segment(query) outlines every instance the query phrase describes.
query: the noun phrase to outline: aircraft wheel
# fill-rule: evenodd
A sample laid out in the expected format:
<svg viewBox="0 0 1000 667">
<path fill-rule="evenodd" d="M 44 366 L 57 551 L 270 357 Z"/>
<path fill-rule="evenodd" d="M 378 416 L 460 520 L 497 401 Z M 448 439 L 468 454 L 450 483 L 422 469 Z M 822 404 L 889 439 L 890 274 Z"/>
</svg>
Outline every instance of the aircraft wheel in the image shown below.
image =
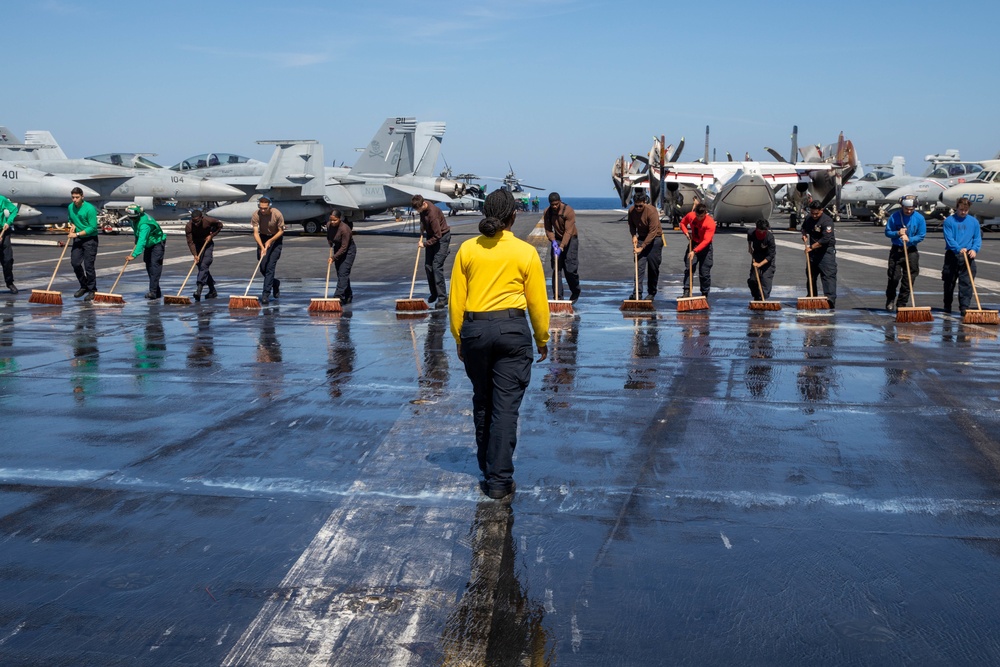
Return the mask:
<svg viewBox="0 0 1000 667">
<path fill-rule="evenodd" d="M 303 227 L 305 232 L 309 234 L 317 234 L 320 230 L 320 226 L 318 221 L 314 219 L 311 219 L 303 222 Z"/>
</svg>

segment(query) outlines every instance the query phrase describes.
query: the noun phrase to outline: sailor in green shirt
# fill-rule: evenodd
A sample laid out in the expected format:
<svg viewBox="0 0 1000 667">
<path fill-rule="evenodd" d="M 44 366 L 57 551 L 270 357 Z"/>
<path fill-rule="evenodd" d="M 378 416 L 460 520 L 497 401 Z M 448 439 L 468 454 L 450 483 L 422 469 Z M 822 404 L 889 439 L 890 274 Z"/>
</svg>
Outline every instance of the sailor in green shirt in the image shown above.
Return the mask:
<svg viewBox="0 0 1000 667">
<path fill-rule="evenodd" d="M 81 288 L 74 293 L 75 298 L 84 297 L 85 302 L 92 300 L 97 289 L 95 263 L 98 250 L 98 235 L 97 210 L 91 203 L 85 202 L 82 189 L 77 186 L 71 190 L 72 203 L 68 206 L 68 219 L 73 228 L 68 236 L 73 240 L 71 258 L 71 263 Z"/>
<path fill-rule="evenodd" d="M 13 255 L 11 243 L 12 224 L 17 215 L 19 207 L 4 196 L 0 194 L 0 234 L 2 234 L 2 241 L 0 241 L 0 262 L 7 287 L 11 294 L 17 294 L 18 290 L 14 284 L 13 273 Z"/>
<path fill-rule="evenodd" d="M 142 254 L 149 279 L 149 290 L 145 295 L 146 299 L 158 299 L 162 296 L 159 285 L 159 281 L 162 270 L 164 257 L 166 236 L 156 221 L 144 212 L 143 206 L 131 205 L 126 208 L 126 213 L 133 227 L 135 236 L 135 248 L 126 261 L 131 261 Z"/>
</svg>

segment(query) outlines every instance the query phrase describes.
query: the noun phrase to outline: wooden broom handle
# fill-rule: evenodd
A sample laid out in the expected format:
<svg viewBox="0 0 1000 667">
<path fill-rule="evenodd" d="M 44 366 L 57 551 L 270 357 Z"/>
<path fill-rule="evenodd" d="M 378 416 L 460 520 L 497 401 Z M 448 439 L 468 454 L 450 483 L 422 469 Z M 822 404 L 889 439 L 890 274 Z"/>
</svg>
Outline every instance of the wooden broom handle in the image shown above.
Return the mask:
<svg viewBox="0 0 1000 667">
<path fill-rule="evenodd" d="M 763 294 L 762 286 L 759 273 L 759 268 L 754 264 L 753 266 L 758 284 L 759 292 L 760 297 L 762 301 L 766 300 Z"/>
<path fill-rule="evenodd" d="M 814 298 L 814 292 L 813 288 L 814 278 L 811 271 L 810 249 L 808 243 L 804 241 L 805 252 L 807 264 L 807 279 L 809 295 L 809 298 Z"/>
<path fill-rule="evenodd" d="M 204 251 L 207 247 L 208 242 L 212 240 L 211 236 L 206 238 L 201 249 L 195 259 L 176 296 L 180 297 L 194 269 L 198 264 Z"/>
<path fill-rule="evenodd" d="M 63 249 L 58 260 L 46 289 L 46 291 L 50 291 L 55 278 L 59 267 L 65 255 L 66 251 L 70 244 L 69 233 L 72 233 L 72 227 L 71 225 L 70 230 L 67 234 L 67 239 L 64 244 Z"/>
<path fill-rule="evenodd" d="M 128 265 L 130 260 L 127 258 L 124 264 L 115 281 L 112 286 L 112 287 L 108 293 L 113 294 L 116 287 L 119 281 Z"/>
<path fill-rule="evenodd" d="M 912 282 L 909 262 L 908 259 L 908 250 L 904 241 L 903 247 L 905 263 L 906 267 L 907 277 L 910 294 L 911 307 L 915 307 L 915 297 Z"/>
<path fill-rule="evenodd" d="M 329 259 L 327 271 L 326 276 L 326 281 L 324 295 L 324 299 L 328 299 L 328 294 L 330 278 L 332 264 L 333 254 L 333 248 L 331 244 Z"/>
<path fill-rule="evenodd" d="M 969 261 L 967 251 L 966 253 L 962 253 L 967 267 L 967 271 L 972 285 L 974 294 L 977 304 L 977 310 L 982 310 L 980 300 L 978 296 L 978 292 L 975 283 L 971 270 L 971 266 Z M 912 293 L 912 287 L 911 290 Z"/>
<path fill-rule="evenodd" d="M 415 282 L 419 263 L 421 244 L 423 238 L 422 234 L 418 240 L 418 248 L 415 261 L 412 280 L 411 281 L 411 287 L 408 299 L 412 299 L 415 286 Z"/>
<path fill-rule="evenodd" d="M 638 300 L 639 298 L 639 289 L 638 266 L 638 255 L 635 251 L 636 245 L 634 241 L 633 250 L 634 263 L 635 275 L 635 285 L 634 298 Z"/>
<path fill-rule="evenodd" d="M 265 257 L 266 253 L 261 253 L 261 255 L 256 266 L 249 282 L 245 291 L 244 298 L 248 297 L 249 290 L 252 285 L 264 257 Z"/>
<path fill-rule="evenodd" d="M 692 240 L 690 234 L 688 235 L 689 251 L 689 255 L 688 259 L 689 263 L 689 296 L 693 294 L 693 247 Z M 693 229 L 691 231 L 693 234 Z"/>
</svg>

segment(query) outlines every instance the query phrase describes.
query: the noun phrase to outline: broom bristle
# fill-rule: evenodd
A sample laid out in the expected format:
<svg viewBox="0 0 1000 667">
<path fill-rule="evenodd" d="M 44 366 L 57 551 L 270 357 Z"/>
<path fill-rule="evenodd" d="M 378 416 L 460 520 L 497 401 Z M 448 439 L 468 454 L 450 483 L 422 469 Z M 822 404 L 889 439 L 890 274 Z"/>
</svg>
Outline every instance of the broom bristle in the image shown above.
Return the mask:
<svg viewBox="0 0 1000 667">
<path fill-rule="evenodd" d="M 93 304 L 116 305 L 124 305 L 125 301 L 122 295 L 110 293 L 106 293 L 94 292 Z"/>
<path fill-rule="evenodd" d="M 753 310 L 772 311 L 776 311 L 781 310 L 781 304 L 776 301 L 758 301 L 754 300 L 749 302 L 749 309 Z"/>
<path fill-rule="evenodd" d="M 622 302 L 620 309 L 622 311 L 654 311 L 655 307 L 652 300 L 631 299 L 627 299 Z"/>
<path fill-rule="evenodd" d="M 240 296 L 230 296 L 229 309 L 233 310 L 248 309 L 260 309 L 260 303 L 258 297 Z"/>
<path fill-rule="evenodd" d="M 972 309 L 967 309 L 962 321 L 964 324 L 975 324 L 1000 325 L 1000 311 L 994 310 Z"/>
<path fill-rule="evenodd" d="M 710 308 L 706 297 L 702 296 L 697 297 L 682 297 L 677 299 L 677 312 L 686 312 L 696 310 L 706 310 Z"/>
<path fill-rule="evenodd" d="M 899 307 L 897 310 L 896 323 L 909 323 L 932 322 L 933 318 L 930 307 Z"/>
<path fill-rule="evenodd" d="M 802 297 L 797 299 L 797 309 L 802 310 L 812 310 L 829 309 L 830 307 L 829 302 L 826 297 Z"/>
<path fill-rule="evenodd" d="M 574 314 L 573 303 L 567 300 L 549 300 L 548 303 L 550 315 L 565 315 L 569 316 Z"/>
<path fill-rule="evenodd" d="M 30 303 L 50 305 L 62 305 L 63 303 L 61 293 L 62 292 L 46 290 L 32 290 L 31 294 L 28 301 Z"/>
<path fill-rule="evenodd" d="M 429 310 L 429 306 L 425 300 L 420 298 L 412 299 L 406 298 L 408 299 L 396 299 L 396 311 L 420 311 Z"/>
<path fill-rule="evenodd" d="M 342 312 L 342 305 L 339 298 L 313 298 L 308 308 L 308 312 L 315 313 L 319 313 L 324 312 L 328 313 L 335 312 L 337 313 Z"/>
<path fill-rule="evenodd" d="M 192 305 L 192 301 L 189 297 L 181 296 L 175 296 L 167 295 L 163 297 L 165 305 Z"/>
</svg>

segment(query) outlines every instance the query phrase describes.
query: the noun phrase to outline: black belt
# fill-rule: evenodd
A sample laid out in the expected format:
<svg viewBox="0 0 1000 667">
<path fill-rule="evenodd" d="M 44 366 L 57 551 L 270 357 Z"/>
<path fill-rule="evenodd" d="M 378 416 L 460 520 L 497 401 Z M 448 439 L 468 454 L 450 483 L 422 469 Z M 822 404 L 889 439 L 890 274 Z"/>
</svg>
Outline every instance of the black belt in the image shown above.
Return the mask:
<svg viewBox="0 0 1000 667">
<path fill-rule="evenodd" d="M 519 317 L 525 317 L 525 311 L 521 309 L 513 308 L 503 310 L 479 312 L 465 312 L 465 321 L 482 320 L 486 320 L 507 319 Z"/>
</svg>

